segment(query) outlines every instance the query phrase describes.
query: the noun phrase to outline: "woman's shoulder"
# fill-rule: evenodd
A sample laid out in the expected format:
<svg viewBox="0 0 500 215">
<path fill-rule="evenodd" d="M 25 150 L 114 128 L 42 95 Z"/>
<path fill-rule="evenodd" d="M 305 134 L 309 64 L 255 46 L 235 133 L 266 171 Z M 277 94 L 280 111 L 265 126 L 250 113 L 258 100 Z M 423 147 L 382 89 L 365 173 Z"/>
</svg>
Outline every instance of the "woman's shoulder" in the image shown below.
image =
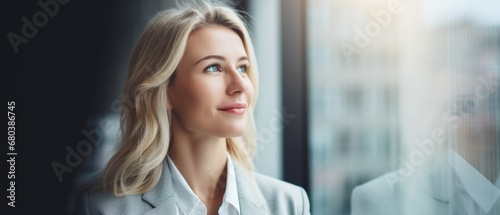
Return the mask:
<svg viewBox="0 0 500 215">
<path fill-rule="evenodd" d="M 280 211 L 286 208 L 286 210 L 291 212 L 293 212 L 289 214 L 309 214 L 310 208 L 308 195 L 302 187 L 268 176 L 257 173 L 254 173 L 255 180 L 261 191 L 266 201 L 275 207 L 281 207 Z"/>
<path fill-rule="evenodd" d="M 125 211 L 135 211 L 138 209 L 130 207 L 142 207 L 148 205 L 136 204 L 141 201 L 141 195 L 133 195 L 117 196 L 112 193 L 114 192 L 106 191 L 97 181 L 93 181 L 82 188 L 78 193 L 74 209 L 73 214 L 120 214 L 126 214 Z"/>
<path fill-rule="evenodd" d="M 283 192 L 300 193 L 304 189 L 301 187 L 282 180 L 265 175 L 258 173 L 254 173 L 254 176 L 257 183 L 261 189 L 276 192 Z"/>
</svg>

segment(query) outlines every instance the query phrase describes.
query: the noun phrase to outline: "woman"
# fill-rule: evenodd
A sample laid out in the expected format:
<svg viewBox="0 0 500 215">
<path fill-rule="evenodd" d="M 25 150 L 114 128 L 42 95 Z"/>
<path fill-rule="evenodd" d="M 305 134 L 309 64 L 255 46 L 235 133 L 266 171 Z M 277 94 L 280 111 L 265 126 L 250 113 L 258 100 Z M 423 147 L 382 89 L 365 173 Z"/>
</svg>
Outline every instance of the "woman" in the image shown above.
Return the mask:
<svg viewBox="0 0 500 215">
<path fill-rule="evenodd" d="M 82 193 L 77 204 L 76 213 L 81 214 L 276 214 L 310 214 L 308 196 L 303 189 L 294 185 L 252 172 L 251 156 L 256 143 L 255 138 L 256 134 L 252 113 L 256 102 L 257 80 L 257 65 L 249 34 L 243 22 L 235 11 L 226 6 L 203 3 L 199 5 L 190 5 L 159 13 L 150 23 L 139 40 L 131 56 L 128 75 L 124 88 L 124 97 L 132 100 L 123 103 L 121 119 L 122 129 L 122 142 L 100 177 L 100 184 Z"/>
</svg>

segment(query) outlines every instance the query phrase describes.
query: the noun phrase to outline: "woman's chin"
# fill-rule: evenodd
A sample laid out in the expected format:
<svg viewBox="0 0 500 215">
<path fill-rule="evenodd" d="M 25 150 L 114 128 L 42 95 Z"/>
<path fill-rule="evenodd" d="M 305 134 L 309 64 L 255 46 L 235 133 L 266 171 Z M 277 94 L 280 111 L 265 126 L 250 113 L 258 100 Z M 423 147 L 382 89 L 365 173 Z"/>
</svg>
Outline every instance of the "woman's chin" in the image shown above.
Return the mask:
<svg viewBox="0 0 500 215">
<path fill-rule="evenodd" d="M 230 129 L 225 129 L 224 131 L 218 132 L 219 134 L 215 136 L 217 136 L 225 138 L 239 137 L 243 135 L 245 131 L 245 128 L 232 128 Z"/>
</svg>

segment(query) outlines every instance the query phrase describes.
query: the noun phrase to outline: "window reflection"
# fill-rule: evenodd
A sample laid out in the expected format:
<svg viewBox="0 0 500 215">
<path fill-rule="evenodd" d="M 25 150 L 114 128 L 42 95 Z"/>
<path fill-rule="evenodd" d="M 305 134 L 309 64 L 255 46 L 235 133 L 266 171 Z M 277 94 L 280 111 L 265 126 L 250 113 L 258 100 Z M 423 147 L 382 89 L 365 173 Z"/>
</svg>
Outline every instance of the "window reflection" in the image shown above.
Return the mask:
<svg viewBox="0 0 500 215">
<path fill-rule="evenodd" d="M 499 78 L 500 68 L 500 15 L 492 8 L 500 8 L 500 2 L 490 0 L 476 1 L 457 1 L 445 0 L 433 1 L 355 0 L 351 1 L 307 0 L 307 23 L 308 67 L 310 102 L 311 201 L 314 214 L 500 214 L 500 142 Z"/>
</svg>

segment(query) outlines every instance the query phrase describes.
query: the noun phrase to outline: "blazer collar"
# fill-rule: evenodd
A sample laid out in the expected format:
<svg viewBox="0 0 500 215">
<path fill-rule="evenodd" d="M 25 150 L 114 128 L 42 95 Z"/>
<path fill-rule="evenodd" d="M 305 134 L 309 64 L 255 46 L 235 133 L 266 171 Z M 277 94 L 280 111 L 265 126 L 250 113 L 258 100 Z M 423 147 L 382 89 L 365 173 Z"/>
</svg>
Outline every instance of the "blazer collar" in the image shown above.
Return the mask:
<svg viewBox="0 0 500 215">
<path fill-rule="evenodd" d="M 254 173 L 243 169 L 237 165 L 237 162 L 234 162 L 234 166 L 235 170 L 238 193 L 239 198 L 241 215 L 250 214 L 269 214 L 267 207 L 266 209 L 265 199 L 262 194 L 255 180 Z"/>
<path fill-rule="evenodd" d="M 233 162 L 236 176 L 236 181 L 240 206 L 240 215 L 251 214 L 268 214 L 268 211 L 266 207 L 265 200 L 257 185 L 252 172 L 241 169 L 237 164 L 237 162 Z M 153 206 L 153 209 L 144 214 L 169 214 L 176 210 L 175 194 L 172 188 L 173 187 L 171 177 L 170 170 L 165 159 L 162 163 L 162 174 L 157 184 L 150 190 L 142 194 L 142 200 Z"/>
<path fill-rule="evenodd" d="M 459 189 L 460 183 L 456 174 L 450 166 L 446 164 L 441 164 L 436 167 L 432 169 L 429 177 L 432 195 L 432 197 L 438 200 L 447 204 L 455 198 L 457 194 Z"/>
<path fill-rule="evenodd" d="M 169 214 L 176 210 L 175 199 L 175 195 L 173 189 L 171 177 L 170 170 L 165 159 L 162 163 L 162 174 L 157 184 L 151 189 L 142 195 L 142 200 L 153 206 L 152 210 L 146 212 L 145 214 Z"/>
</svg>

